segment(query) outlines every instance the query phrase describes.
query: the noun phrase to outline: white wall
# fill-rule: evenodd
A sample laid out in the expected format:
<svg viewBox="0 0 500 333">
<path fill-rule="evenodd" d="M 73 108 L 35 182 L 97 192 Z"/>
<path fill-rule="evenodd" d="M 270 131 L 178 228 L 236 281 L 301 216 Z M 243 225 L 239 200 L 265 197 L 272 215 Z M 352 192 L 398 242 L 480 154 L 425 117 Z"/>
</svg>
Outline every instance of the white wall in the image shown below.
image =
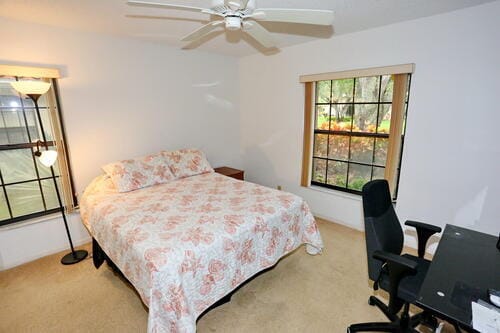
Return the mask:
<svg viewBox="0 0 500 333">
<path fill-rule="evenodd" d="M 500 182 L 498 176 L 500 161 L 498 130 L 500 115 L 498 93 L 500 89 L 500 1 L 489 4 L 436 16 L 312 42 L 283 49 L 281 53 L 273 56 L 254 55 L 243 58 L 239 63 L 241 125 L 244 165 L 248 179 L 273 187 L 279 184 L 287 190 L 303 196 L 317 215 L 360 229 L 363 227 L 360 197 L 333 191 L 321 191 L 299 187 L 301 167 L 304 93 L 302 85 L 298 83 L 300 75 L 409 63 L 416 63 L 416 69 L 412 82 L 407 128 L 397 209 L 401 220 L 416 219 L 443 226 L 447 223 L 457 224 L 481 231 L 494 234 L 500 230 L 498 199 L 500 195 Z"/>
<path fill-rule="evenodd" d="M 62 219 L 56 215 L 52 215 L 44 219 L 37 219 L 15 225 L 8 226 L 0 228 L 0 271 L 6 269 L 61 251 L 70 249 L 69 244 Z M 74 246 L 78 246 L 87 243 L 91 240 L 89 234 L 82 225 L 80 218 L 78 214 L 71 214 L 68 218 L 68 223 Z"/>
<path fill-rule="evenodd" d="M 0 18 L 0 63 L 56 66 L 61 69 L 64 76 L 59 82 L 62 106 L 76 188 L 80 194 L 91 180 L 100 173 L 100 166 L 111 161 L 137 156 L 165 149 L 193 146 L 203 149 L 214 166 L 227 165 L 241 167 L 239 136 L 239 122 L 237 76 L 237 59 L 195 51 L 184 51 L 163 45 L 72 31 L 8 20 Z M 62 221 L 58 218 L 14 229 L 0 227 L 0 270 L 66 248 L 67 242 Z M 84 242 L 88 239 L 77 214 L 70 219 L 76 243 Z"/>
<path fill-rule="evenodd" d="M 10 63 L 58 66 L 66 76 L 60 80 L 61 98 L 77 190 L 81 192 L 92 178 L 100 172 L 99 167 L 106 162 L 170 148 L 197 146 L 205 150 L 212 164 L 244 167 L 249 180 L 274 187 L 279 185 L 306 198 L 317 215 L 361 229 L 362 223 L 360 200 L 357 196 L 335 192 L 301 188 L 299 184 L 302 147 L 303 115 L 303 88 L 298 82 L 298 75 L 415 62 L 417 66 L 413 81 L 399 199 L 397 209 L 401 219 L 418 219 L 440 225 L 453 223 L 492 233 L 500 230 L 495 199 L 500 197 L 500 183 L 497 177 L 500 154 L 496 132 L 500 119 L 498 108 L 500 41 L 500 2 L 493 3 L 451 13 L 313 42 L 283 49 L 281 53 L 268 57 L 257 55 L 236 59 L 193 51 L 187 52 L 161 45 L 59 29 L 0 19 L 0 63 Z M 0 228 L 0 270 L 67 248 L 67 241 L 61 219 L 57 218 L 15 228 Z M 77 214 L 69 219 L 75 243 L 82 243 L 89 240 Z"/>
</svg>

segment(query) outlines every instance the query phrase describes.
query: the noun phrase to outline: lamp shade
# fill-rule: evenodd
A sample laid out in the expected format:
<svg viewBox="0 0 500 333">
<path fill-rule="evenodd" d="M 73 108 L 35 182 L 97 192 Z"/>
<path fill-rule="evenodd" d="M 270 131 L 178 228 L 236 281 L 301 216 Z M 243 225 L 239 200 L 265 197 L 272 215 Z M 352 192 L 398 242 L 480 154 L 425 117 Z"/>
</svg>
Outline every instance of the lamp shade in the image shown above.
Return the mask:
<svg viewBox="0 0 500 333">
<path fill-rule="evenodd" d="M 57 158 L 57 151 L 51 150 L 46 150 L 48 151 L 43 151 L 39 157 L 40 162 L 45 166 L 48 167 L 50 167 L 56 162 Z"/>
<path fill-rule="evenodd" d="M 23 80 L 21 81 L 15 81 L 11 82 L 12 87 L 18 92 L 25 95 L 42 95 L 46 93 L 50 89 L 51 85 L 49 82 L 40 81 L 34 80 Z"/>
</svg>

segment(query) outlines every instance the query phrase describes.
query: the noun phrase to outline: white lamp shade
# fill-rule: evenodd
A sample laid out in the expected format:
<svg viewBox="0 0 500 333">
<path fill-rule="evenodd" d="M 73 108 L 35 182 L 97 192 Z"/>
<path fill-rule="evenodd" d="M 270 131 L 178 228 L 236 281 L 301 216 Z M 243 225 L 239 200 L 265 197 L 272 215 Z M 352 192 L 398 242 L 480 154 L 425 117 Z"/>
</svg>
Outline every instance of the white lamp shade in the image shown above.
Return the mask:
<svg viewBox="0 0 500 333">
<path fill-rule="evenodd" d="M 49 167 L 50 167 L 56 162 L 57 158 L 57 151 L 49 150 L 42 152 L 40 157 L 39 158 L 40 161 L 44 166 Z"/>
<path fill-rule="evenodd" d="M 38 95 L 42 95 L 46 93 L 50 89 L 51 85 L 49 82 L 40 81 L 34 80 L 24 80 L 20 81 L 15 81 L 11 82 L 12 87 L 18 92 L 25 95 L 31 95 L 29 94 Z"/>
</svg>

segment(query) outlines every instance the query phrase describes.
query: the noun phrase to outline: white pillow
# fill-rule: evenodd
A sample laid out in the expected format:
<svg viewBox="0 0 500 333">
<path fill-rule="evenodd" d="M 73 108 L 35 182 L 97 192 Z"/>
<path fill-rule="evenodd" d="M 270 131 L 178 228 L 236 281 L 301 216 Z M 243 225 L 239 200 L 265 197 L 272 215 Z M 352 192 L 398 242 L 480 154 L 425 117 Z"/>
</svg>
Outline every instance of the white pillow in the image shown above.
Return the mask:
<svg viewBox="0 0 500 333">
<path fill-rule="evenodd" d="M 197 149 L 183 149 L 175 151 L 164 151 L 163 153 L 168 162 L 171 171 L 176 178 L 183 178 L 195 175 L 213 172 L 215 172 L 206 158 L 204 153 Z"/>
<path fill-rule="evenodd" d="M 102 168 L 111 179 L 113 183 L 119 192 L 126 192 L 150 186 L 169 182 L 175 179 L 175 178 L 171 171 L 167 160 L 164 154 L 160 152 L 160 153 L 145 156 L 137 158 L 110 163 L 102 167 Z"/>
</svg>

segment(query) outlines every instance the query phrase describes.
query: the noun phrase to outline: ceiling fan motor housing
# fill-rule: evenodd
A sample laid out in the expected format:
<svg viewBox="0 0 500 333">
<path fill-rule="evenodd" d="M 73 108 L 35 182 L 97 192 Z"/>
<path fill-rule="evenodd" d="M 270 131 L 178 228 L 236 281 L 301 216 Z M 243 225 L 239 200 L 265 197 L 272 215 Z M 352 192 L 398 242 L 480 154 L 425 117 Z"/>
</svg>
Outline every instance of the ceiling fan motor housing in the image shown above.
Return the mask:
<svg viewBox="0 0 500 333">
<path fill-rule="evenodd" d="M 225 19 L 225 26 L 227 30 L 231 30 L 232 31 L 236 30 L 240 30 L 241 28 L 242 21 L 240 16 L 226 16 Z"/>
</svg>

